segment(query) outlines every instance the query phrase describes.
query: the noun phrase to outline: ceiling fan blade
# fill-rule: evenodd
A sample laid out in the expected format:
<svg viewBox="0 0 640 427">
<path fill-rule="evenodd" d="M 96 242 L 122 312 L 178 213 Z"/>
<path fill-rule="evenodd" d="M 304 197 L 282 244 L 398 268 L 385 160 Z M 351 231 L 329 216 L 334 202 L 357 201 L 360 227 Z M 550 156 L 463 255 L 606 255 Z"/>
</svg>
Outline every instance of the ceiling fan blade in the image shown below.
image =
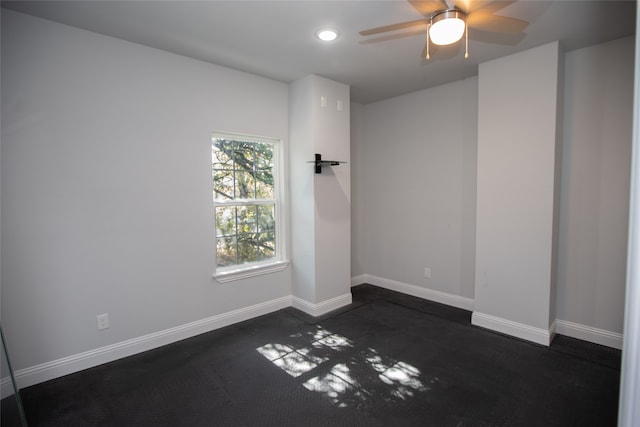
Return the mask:
<svg viewBox="0 0 640 427">
<path fill-rule="evenodd" d="M 515 3 L 516 0 L 454 0 L 458 3 L 462 3 L 462 7 L 458 6 L 464 11 L 470 13 L 482 9 L 483 12 L 487 12 L 492 14 L 499 10 L 504 8 L 509 5 Z"/>
<path fill-rule="evenodd" d="M 420 13 L 425 17 L 429 17 L 436 12 L 449 9 L 448 3 L 444 0 L 409 0 L 409 3 Z"/>
<path fill-rule="evenodd" d="M 450 0 L 451 8 L 456 8 L 468 13 L 474 2 L 471 0 Z"/>
<path fill-rule="evenodd" d="M 475 10 L 481 9 L 486 12 L 494 13 L 516 2 L 516 0 L 477 0 L 472 2 L 471 8 L 468 12 L 472 12 Z"/>
<path fill-rule="evenodd" d="M 395 40 L 417 36 L 425 36 L 426 32 L 424 29 L 420 29 L 414 30 L 400 32 L 392 34 L 382 35 L 377 37 L 369 38 L 365 40 L 360 41 L 359 43 L 364 45 L 371 44 L 388 41 Z"/>
<path fill-rule="evenodd" d="M 418 19 L 420 20 L 411 21 L 383 26 L 361 31 L 358 33 L 362 36 L 365 36 L 387 32 L 395 31 L 419 26 L 423 26 L 428 23 L 428 19 Z"/>
<path fill-rule="evenodd" d="M 494 15 L 484 10 L 480 10 L 469 14 L 467 17 L 467 25 L 471 28 L 489 32 L 514 33 L 515 34 L 520 33 L 528 26 L 528 22 L 519 19 L 498 15 Z"/>
</svg>

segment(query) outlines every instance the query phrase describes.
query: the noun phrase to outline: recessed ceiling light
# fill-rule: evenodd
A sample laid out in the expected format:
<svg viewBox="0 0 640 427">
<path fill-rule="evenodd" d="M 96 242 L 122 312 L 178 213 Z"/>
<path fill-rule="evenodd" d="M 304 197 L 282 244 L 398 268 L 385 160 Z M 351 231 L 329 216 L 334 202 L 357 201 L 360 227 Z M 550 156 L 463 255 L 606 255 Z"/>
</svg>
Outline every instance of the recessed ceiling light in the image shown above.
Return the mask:
<svg viewBox="0 0 640 427">
<path fill-rule="evenodd" d="M 332 41 L 336 39 L 338 35 L 337 31 L 332 29 L 322 29 L 318 31 L 317 30 L 316 34 L 319 39 L 323 41 Z"/>
</svg>

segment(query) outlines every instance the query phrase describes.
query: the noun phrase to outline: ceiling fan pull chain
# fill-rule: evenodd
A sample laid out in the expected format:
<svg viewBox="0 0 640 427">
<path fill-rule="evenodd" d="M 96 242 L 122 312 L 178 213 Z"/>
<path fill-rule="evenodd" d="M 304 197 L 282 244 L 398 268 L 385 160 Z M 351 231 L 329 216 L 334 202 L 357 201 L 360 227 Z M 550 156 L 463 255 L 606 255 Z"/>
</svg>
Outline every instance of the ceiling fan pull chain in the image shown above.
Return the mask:
<svg viewBox="0 0 640 427">
<path fill-rule="evenodd" d="M 469 56 L 468 51 L 468 26 L 465 21 L 465 59 L 468 59 Z"/>
<path fill-rule="evenodd" d="M 430 23 L 429 23 L 426 34 L 427 35 L 426 42 L 426 59 L 429 60 L 430 58 L 429 44 L 430 44 L 429 36 L 429 32 L 431 25 Z"/>
</svg>

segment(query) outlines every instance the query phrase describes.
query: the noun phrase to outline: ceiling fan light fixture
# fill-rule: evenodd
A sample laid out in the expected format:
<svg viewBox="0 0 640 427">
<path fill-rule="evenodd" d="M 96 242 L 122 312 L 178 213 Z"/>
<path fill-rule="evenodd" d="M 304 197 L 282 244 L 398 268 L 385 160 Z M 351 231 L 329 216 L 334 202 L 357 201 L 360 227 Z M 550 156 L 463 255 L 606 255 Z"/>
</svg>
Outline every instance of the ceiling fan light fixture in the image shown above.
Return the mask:
<svg viewBox="0 0 640 427">
<path fill-rule="evenodd" d="M 432 42 L 437 45 L 446 45 L 454 43 L 461 39 L 465 32 L 466 23 L 465 20 L 466 16 L 463 12 L 453 9 L 455 10 L 448 10 L 438 13 L 431 18 L 429 29 L 429 36 Z"/>
</svg>

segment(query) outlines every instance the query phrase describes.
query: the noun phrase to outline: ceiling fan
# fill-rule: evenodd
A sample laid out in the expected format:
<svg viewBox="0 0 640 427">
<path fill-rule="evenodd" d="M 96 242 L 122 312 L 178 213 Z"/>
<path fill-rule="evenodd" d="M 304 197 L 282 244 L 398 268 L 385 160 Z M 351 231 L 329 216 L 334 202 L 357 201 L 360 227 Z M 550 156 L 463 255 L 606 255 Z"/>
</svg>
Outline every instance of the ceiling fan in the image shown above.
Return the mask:
<svg viewBox="0 0 640 427">
<path fill-rule="evenodd" d="M 360 36 L 366 36 L 395 31 L 427 25 L 426 36 L 426 59 L 430 59 L 430 43 L 438 45 L 447 45 L 455 43 L 465 36 L 465 58 L 468 58 L 468 33 L 469 27 L 484 31 L 516 34 L 521 33 L 528 24 L 528 22 L 514 18 L 494 14 L 499 10 L 516 1 L 514 0 L 507 1 L 495 0 L 407 0 L 415 9 L 426 18 L 378 27 L 361 31 Z"/>
</svg>

